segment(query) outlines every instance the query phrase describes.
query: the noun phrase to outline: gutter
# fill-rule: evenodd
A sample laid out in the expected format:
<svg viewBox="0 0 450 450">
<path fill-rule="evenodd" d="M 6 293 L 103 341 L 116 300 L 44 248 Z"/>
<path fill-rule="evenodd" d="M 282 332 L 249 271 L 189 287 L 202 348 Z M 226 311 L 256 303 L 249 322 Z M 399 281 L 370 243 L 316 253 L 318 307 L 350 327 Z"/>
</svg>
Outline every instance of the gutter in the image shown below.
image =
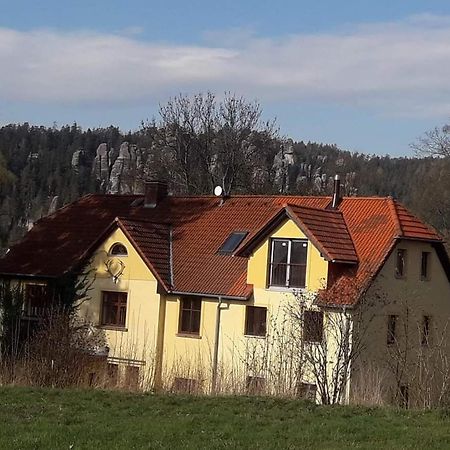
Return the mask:
<svg viewBox="0 0 450 450">
<path fill-rule="evenodd" d="M 221 313 L 222 297 L 219 296 L 219 300 L 217 306 L 216 318 L 215 327 L 215 334 L 213 354 L 212 367 L 212 383 L 211 390 L 214 395 L 217 391 L 217 384 L 218 362 L 219 341 L 220 335 L 220 325 Z"/>
<path fill-rule="evenodd" d="M 210 298 L 216 298 L 220 300 L 218 301 L 224 300 L 248 301 L 248 297 L 230 296 L 222 295 L 218 294 L 202 293 L 179 291 L 169 291 L 168 294 L 178 295 L 193 296 L 203 297 Z"/>
</svg>

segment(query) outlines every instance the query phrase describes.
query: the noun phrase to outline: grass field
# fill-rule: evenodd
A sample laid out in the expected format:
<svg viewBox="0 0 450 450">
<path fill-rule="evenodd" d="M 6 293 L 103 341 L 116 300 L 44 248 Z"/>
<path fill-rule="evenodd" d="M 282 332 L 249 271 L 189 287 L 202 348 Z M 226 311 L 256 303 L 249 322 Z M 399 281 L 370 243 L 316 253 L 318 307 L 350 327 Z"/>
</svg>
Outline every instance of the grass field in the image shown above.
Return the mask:
<svg viewBox="0 0 450 450">
<path fill-rule="evenodd" d="M 239 448 L 257 449 L 262 448 L 325 448 L 329 449 L 368 448 L 450 448 L 450 411 L 442 410 L 422 412 L 348 407 L 321 407 L 299 401 L 267 398 L 229 397 L 221 398 L 143 395 L 114 392 L 79 390 L 58 390 L 0 387 L 0 449 L 118 449 L 147 448 L 188 449 Z"/>
</svg>

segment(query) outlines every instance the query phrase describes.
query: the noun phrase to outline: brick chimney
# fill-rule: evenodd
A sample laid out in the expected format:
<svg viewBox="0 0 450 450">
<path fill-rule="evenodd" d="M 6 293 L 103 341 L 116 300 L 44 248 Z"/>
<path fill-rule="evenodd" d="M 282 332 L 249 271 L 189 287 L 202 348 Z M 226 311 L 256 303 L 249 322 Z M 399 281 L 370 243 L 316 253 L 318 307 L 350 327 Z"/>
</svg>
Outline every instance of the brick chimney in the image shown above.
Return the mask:
<svg viewBox="0 0 450 450">
<path fill-rule="evenodd" d="M 144 207 L 149 208 L 155 208 L 160 202 L 162 200 L 167 196 L 168 192 L 168 187 L 167 182 L 158 180 L 145 181 Z"/>
</svg>

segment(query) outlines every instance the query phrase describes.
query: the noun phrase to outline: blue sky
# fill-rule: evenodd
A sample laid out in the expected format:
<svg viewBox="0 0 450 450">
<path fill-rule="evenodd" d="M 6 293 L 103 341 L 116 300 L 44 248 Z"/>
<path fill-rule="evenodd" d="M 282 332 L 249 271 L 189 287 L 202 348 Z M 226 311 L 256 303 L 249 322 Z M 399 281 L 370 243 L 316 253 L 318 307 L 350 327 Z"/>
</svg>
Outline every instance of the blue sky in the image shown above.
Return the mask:
<svg viewBox="0 0 450 450">
<path fill-rule="evenodd" d="M 216 3 L 209 1 L 81 1 L 67 2 L 44 0 L 37 2 L 17 0 L 13 2 L 0 1 L 0 124 L 29 121 L 36 124 L 69 123 L 76 121 L 85 128 L 115 124 L 125 130 L 138 128 L 140 121 L 157 115 L 158 104 L 181 92 L 188 93 L 210 90 L 219 94 L 230 91 L 261 102 L 266 118 L 276 117 L 282 134 L 298 139 L 335 143 L 342 148 L 366 153 L 411 155 L 408 145 L 429 128 L 448 122 L 450 99 L 450 2 L 446 1 L 271 1 L 232 1 Z"/>
</svg>

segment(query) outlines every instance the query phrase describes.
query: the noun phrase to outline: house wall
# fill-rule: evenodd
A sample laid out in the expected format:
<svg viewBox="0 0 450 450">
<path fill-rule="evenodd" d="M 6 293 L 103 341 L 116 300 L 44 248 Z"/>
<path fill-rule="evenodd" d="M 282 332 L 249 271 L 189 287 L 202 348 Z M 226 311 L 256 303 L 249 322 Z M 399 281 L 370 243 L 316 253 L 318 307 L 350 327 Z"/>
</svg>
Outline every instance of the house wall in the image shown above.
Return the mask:
<svg viewBox="0 0 450 450">
<path fill-rule="evenodd" d="M 398 386 L 403 385 L 409 387 L 409 399 L 411 404 L 423 402 L 427 396 L 436 400 L 437 391 L 442 384 L 437 375 L 441 369 L 450 370 L 444 359 L 450 356 L 448 342 L 450 327 L 450 284 L 434 249 L 429 243 L 417 241 L 399 240 L 368 292 L 359 312 L 364 319 L 361 324 L 354 323 L 359 332 L 354 339 L 364 343 L 364 349 L 360 358 L 355 363 L 351 390 L 354 397 L 361 396 L 360 380 L 372 379 L 371 386 L 379 386 L 377 395 L 385 401 L 391 401 L 398 396 Z M 396 250 L 400 248 L 406 250 L 406 272 L 403 278 L 395 277 Z M 397 344 L 387 344 L 387 331 L 388 315 L 397 315 Z M 423 316 L 429 316 L 431 320 L 431 341 L 429 346 L 422 346 L 421 341 Z M 428 280 L 421 280 L 421 252 L 430 252 Z"/>
<path fill-rule="evenodd" d="M 267 376 L 267 366 L 282 364 L 281 359 L 286 357 L 283 353 L 298 353 L 297 342 L 289 338 L 291 331 L 285 320 L 289 317 L 289 306 L 295 302 L 294 289 L 289 289 L 266 287 L 267 267 L 269 255 L 269 238 L 257 248 L 249 259 L 248 268 L 248 282 L 254 286 L 254 295 L 248 302 L 240 301 L 223 300 L 220 309 L 220 327 L 218 349 L 218 371 L 222 389 L 238 391 L 244 389 L 247 375 L 254 376 Z M 176 377 L 196 378 L 202 380 L 205 387 L 210 386 L 214 351 L 215 331 L 218 310 L 218 298 L 202 298 L 200 336 L 179 335 L 178 326 L 180 311 L 180 297 L 168 296 L 166 300 L 166 309 L 163 364 L 166 374 L 165 379 L 170 380 Z M 314 291 L 322 287 L 327 275 L 328 263 L 321 257 L 320 252 L 308 241 L 306 289 Z M 267 307 L 268 337 L 245 336 L 246 305 Z M 288 238 L 307 238 L 292 221 L 286 221 L 269 237 Z M 295 370 L 292 366 L 287 370 Z"/>
<path fill-rule="evenodd" d="M 163 306 L 163 301 L 157 291 L 158 283 L 154 276 L 142 260 L 137 252 L 121 230 L 117 229 L 102 243 L 94 253 L 89 266 L 93 280 L 89 293 L 90 299 L 81 305 L 80 314 L 104 330 L 110 350 L 110 357 L 120 360 L 134 360 L 126 363 L 137 364 L 145 363 L 150 373 L 155 365 L 159 331 L 160 317 Z M 127 292 L 127 304 L 126 323 L 124 328 L 109 326 L 102 326 L 100 320 L 103 291 L 112 291 Z M 124 268 L 123 273 L 115 283 L 105 264 L 111 258 L 122 261 Z M 124 244 L 128 252 L 128 256 L 112 257 L 108 253 L 113 244 L 118 242 Z"/>
</svg>

